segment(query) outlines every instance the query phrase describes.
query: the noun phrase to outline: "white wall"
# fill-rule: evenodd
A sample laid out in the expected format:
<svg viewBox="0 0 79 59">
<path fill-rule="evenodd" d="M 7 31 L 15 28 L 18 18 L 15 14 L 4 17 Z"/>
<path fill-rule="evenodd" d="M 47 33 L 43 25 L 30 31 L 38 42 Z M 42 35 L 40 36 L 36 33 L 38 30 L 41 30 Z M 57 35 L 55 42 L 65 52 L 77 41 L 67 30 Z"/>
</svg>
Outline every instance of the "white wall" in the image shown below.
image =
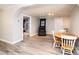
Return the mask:
<svg viewBox="0 0 79 59">
<path fill-rule="evenodd" d="M 2 31 L 1 29 L 2 34 L 1 32 L 1 37 L 0 37 L 3 41 L 12 42 L 13 38 L 13 22 L 12 24 L 13 20 L 12 16 L 13 16 L 11 12 L 11 10 L 7 9 L 5 10 L 3 10 L 2 15 L 1 25 L 3 25 L 1 27 Z"/>
<path fill-rule="evenodd" d="M 47 19 L 46 22 L 47 20 L 46 24 L 46 28 L 47 34 L 52 34 L 52 31 L 57 31 L 61 30 L 65 28 L 70 28 L 70 17 L 66 16 L 62 17 L 64 16 L 60 17 L 49 17 L 45 19 Z"/>
<path fill-rule="evenodd" d="M 2 36 L 1 33 L 2 35 L 2 12 L 4 11 L 0 10 L 0 40 Z"/>
<path fill-rule="evenodd" d="M 77 34 L 75 35 L 79 35 L 79 7 L 76 7 L 71 16 L 71 23 L 70 30 L 71 32 Z"/>
<path fill-rule="evenodd" d="M 63 17 L 55 17 L 54 20 L 54 26 L 55 24 L 54 29 L 56 32 L 62 29 L 63 29 L 64 24 Z"/>
<path fill-rule="evenodd" d="M 69 30 L 70 26 L 70 18 L 71 17 L 67 16 L 62 17 L 64 16 L 60 17 L 55 17 L 54 19 L 55 27 L 55 31 L 57 31 L 61 30 L 65 28 L 68 28 Z"/>
<path fill-rule="evenodd" d="M 70 20 L 71 22 L 70 16 L 66 17 L 62 17 L 64 18 L 63 22 L 64 20 L 64 28 L 68 28 L 69 30 L 70 26 Z"/>
<path fill-rule="evenodd" d="M 21 7 L 25 7 L 26 6 L 27 7 L 29 5 L 10 5 L 12 6 L 8 5 L 10 6 L 5 7 L 2 12 L 2 17 L 1 15 L 2 19 L 0 21 L 1 21 L 0 24 L 1 27 L 0 28 L 1 28 L 0 33 L 1 31 L 0 36 L 0 40 L 13 44 L 22 40 L 23 40 L 23 31 L 22 27 L 23 29 L 22 24 L 22 15 L 19 13 L 22 11 Z"/>
<path fill-rule="evenodd" d="M 54 29 L 54 18 L 52 17 L 47 17 L 46 20 L 46 30 L 47 34 L 52 34 L 52 32 Z"/>
<path fill-rule="evenodd" d="M 30 36 L 36 35 L 38 32 L 39 25 L 39 21 L 38 17 L 31 16 L 31 27 L 30 32 Z"/>
</svg>

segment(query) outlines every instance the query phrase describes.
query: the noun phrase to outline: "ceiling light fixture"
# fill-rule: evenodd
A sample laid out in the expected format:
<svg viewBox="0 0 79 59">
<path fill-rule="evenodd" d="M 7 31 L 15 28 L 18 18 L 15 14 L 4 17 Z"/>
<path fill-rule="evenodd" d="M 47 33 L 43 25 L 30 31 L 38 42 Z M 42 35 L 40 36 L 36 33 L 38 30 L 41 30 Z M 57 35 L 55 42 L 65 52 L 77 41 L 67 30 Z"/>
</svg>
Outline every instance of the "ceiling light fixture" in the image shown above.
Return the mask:
<svg viewBox="0 0 79 59">
<path fill-rule="evenodd" d="M 49 16 L 54 16 L 54 13 L 48 13 Z"/>
<path fill-rule="evenodd" d="M 51 13 L 48 13 L 49 16 L 51 16 Z"/>
</svg>

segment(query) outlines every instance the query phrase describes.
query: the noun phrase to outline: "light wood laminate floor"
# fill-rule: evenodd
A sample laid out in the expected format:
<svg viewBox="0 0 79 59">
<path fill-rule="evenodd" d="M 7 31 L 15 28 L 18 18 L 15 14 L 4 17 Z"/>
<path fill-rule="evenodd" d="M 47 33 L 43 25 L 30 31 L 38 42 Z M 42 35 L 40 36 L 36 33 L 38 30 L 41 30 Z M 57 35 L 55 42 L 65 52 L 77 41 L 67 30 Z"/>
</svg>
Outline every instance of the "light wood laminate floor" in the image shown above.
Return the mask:
<svg viewBox="0 0 79 59">
<path fill-rule="evenodd" d="M 51 35 L 48 35 L 44 37 L 40 36 L 41 37 L 37 36 L 31 37 L 31 38 L 27 36 L 24 36 L 24 40 L 20 42 L 18 42 L 18 43 L 13 45 L 11 44 L 5 43 L 1 41 L 0 42 L 0 55 L 62 55 L 60 48 L 53 48 L 52 43 L 53 40 Z M 74 54 L 76 54 L 75 52 Z"/>
</svg>

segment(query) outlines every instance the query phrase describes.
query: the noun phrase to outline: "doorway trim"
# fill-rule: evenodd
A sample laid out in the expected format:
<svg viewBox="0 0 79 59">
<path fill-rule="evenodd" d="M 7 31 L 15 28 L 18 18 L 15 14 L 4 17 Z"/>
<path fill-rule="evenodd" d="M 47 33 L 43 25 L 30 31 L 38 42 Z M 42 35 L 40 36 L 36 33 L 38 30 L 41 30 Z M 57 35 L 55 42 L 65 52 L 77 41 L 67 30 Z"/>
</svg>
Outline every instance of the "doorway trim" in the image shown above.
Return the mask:
<svg viewBox="0 0 79 59">
<path fill-rule="evenodd" d="M 25 15 L 23 15 L 23 20 L 25 16 L 26 17 L 29 17 L 28 22 L 29 22 L 28 27 L 28 34 L 30 38 L 31 28 L 31 16 Z"/>
</svg>

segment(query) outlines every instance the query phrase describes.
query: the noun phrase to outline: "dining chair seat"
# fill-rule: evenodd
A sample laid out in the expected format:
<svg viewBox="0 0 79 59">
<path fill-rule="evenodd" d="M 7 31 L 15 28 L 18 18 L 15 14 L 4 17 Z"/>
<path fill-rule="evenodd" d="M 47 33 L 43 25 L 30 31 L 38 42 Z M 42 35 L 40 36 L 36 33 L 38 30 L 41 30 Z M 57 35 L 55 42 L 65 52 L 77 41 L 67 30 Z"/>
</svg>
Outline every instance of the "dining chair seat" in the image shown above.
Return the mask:
<svg viewBox="0 0 79 59">
<path fill-rule="evenodd" d="M 56 38 L 56 36 L 54 42 L 60 42 L 61 44 L 61 39 L 60 38 Z"/>
<path fill-rule="evenodd" d="M 68 45 L 65 46 L 62 46 L 63 50 L 64 49 L 72 50 L 74 48 Z"/>
</svg>

